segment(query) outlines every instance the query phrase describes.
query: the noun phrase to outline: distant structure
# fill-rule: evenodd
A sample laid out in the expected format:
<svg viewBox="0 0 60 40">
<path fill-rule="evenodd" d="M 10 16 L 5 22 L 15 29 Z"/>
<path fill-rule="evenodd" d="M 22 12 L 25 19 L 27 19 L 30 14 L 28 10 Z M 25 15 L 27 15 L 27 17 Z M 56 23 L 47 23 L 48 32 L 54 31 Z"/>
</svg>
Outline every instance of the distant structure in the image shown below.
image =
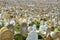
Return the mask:
<svg viewBox="0 0 60 40">
<path fill-rule="evenodd" d="M 28 6 L 28 4 L 33 5 L 38 5 L 36 6 L 40 5 L 44 6 L 42 5 L 47 5 L 56 4 L 60 2 L 60 0 L 0 0 L 0 7 L 3 6 L 1 7 L 6 7 L 10 6 L 8 7 L 13 6 L 19 6 L 23 4 L 27 4 Z"/>
</svg>

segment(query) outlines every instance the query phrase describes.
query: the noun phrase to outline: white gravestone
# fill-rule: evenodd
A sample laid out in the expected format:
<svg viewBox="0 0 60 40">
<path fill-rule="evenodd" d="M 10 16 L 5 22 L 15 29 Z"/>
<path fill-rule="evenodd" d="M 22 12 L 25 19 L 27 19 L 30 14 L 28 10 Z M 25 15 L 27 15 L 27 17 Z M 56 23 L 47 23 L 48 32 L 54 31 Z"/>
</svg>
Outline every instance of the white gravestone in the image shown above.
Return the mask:
<svg viewBox="0 0 60 40">
<path fill-rule="evenodd" d="M 28 25 L 32 23 L 31 22 L 29 19 L 27 23 Z"/>
<path fill-rule="evenodd" d="M 51 30 L 50 34 L 53 39 L 54 34 L 53 30 L 52 32 Z"/>
<path fill-rule="evenodd" d="M 45 31 L 48 29 L 48 24 L 47 26 L 46 22 L 43 28 Z"/>
<path fill-rule="evenodd" d="M 39 30 L 42 34 L 46 34 L 46 31 L 48 27 L 49 26 L 45 23 L 46 24 L 42 24 L 39 29 Z"/>
<path fill-rule="evenodd" d="M 52 20 L 52 21 L 55 26 L 57 23 L 55 19 Z"/>
<path fill-rule="evenodd" d="M 3 24 L 5 25 L 4 26 L 6 27 L 10 24 L 7 22 Z"/>
<path fill-rule="evenodd" d="M 0 20 L 2 18 L 2 14 L 0 14 Z"/>
<path fill-rule="evenodd" d="M 26 40 L 38 40 L 38 34 L 36 32 L 36 28 L 32 27 L 34 29 L 29 31 L 31 32 L 28 33 L 28 38 L 27 36 Z"/>
<path fill-rule="evenodd" d="M 14 24 L 16 24 L 15 20 L 12 19 L 10 22 L 10 24 L 16 25 Z"/>
<path fill-rule="evenodd" d="M 0 22 L 1 27 L 2 26 L 2 22 Z"/>
</svg>

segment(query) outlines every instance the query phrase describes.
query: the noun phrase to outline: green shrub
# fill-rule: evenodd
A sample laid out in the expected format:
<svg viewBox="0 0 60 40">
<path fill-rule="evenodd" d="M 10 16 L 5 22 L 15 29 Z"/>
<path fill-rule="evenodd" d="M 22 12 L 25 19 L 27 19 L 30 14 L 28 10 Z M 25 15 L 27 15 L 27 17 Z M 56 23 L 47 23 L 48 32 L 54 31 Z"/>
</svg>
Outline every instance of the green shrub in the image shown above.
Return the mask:
<svg viewBox="0 0 60 40">
<path fill-rule="evenodd" d="M 39 19 L 42 20 L 47 21 L 47 18 L 43 18 Z"/>
<path fill-rule="evenodd" d="M 40 25 L 40 23 L 39 22 L 35 22 L 37 29 L 39 29 Z"/>
<path fill-rule="evenodd" d="M 38 39 L 42 39 L 42 36 L 40 35 L 38 35 Z"/>
<path fill-rule="evenodd" d="M 19 23 L 18 25 L 17 23 L 14 28 L 15 31 L 19 31 L 20 27 Z"/>
<path fill-rule="evenodd" d="M 37 22 L 31 22 L 33 23 L 29 24 L 29 26 L 33 26 L 35 24 L 37 29 L 39 29 L 40 25 L 40 23 L 36 21 Z"/>
<path fill-rule="evenodd" d="M 54 31 L 55 27 L 53 26 L 52 25 L 51 30 Z"/>
<path fill-rule="evenodd" d="M 33 22 L 28 25 L 31 26 L 32 26 L 36 23 L 34 22 Z"/>
<path fill-rule="evenodd" d="M 21 34 L 16 34 L 14 37 L 15 40 L 26 40 L 26 37 Z"/>
<path fill-rule="evenodd" d="M 60 31 L 60 28 L 58 28 L 58 31 Z"/>
</svg>

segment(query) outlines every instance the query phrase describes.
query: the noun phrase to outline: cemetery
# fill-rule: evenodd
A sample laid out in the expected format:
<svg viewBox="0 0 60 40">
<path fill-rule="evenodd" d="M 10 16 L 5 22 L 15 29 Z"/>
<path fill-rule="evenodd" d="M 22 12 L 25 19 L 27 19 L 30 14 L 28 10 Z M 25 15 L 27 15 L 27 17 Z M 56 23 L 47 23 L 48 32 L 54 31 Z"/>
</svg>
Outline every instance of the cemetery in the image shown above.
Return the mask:
<svg viewBox="0 0 60 40">
<path fill-rule="evenodd" d="M 0 40 L 60 40 L 60 1 L 58 0 L 36 0 L 38 1 L 34 0 L 28 0 L 30 1 L 26 0 L 0 0 Z"/>
</svg>

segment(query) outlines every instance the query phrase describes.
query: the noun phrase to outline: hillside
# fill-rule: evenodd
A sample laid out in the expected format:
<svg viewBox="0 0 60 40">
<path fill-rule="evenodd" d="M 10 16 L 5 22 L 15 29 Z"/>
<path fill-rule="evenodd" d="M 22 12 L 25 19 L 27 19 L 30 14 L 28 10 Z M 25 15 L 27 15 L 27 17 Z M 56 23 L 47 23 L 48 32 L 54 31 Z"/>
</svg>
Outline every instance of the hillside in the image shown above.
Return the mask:
<svg viewBox="0 0 60 40">
<path fill-rule="evenodd" d="M 43 5 L 56 4 L 60 2 L 60 0 L 0 0 L 0 6 L 16 6 L 25 5 L 23 4 L 28 5 L 37 5 L 35 6 Z"/>
</svg>

